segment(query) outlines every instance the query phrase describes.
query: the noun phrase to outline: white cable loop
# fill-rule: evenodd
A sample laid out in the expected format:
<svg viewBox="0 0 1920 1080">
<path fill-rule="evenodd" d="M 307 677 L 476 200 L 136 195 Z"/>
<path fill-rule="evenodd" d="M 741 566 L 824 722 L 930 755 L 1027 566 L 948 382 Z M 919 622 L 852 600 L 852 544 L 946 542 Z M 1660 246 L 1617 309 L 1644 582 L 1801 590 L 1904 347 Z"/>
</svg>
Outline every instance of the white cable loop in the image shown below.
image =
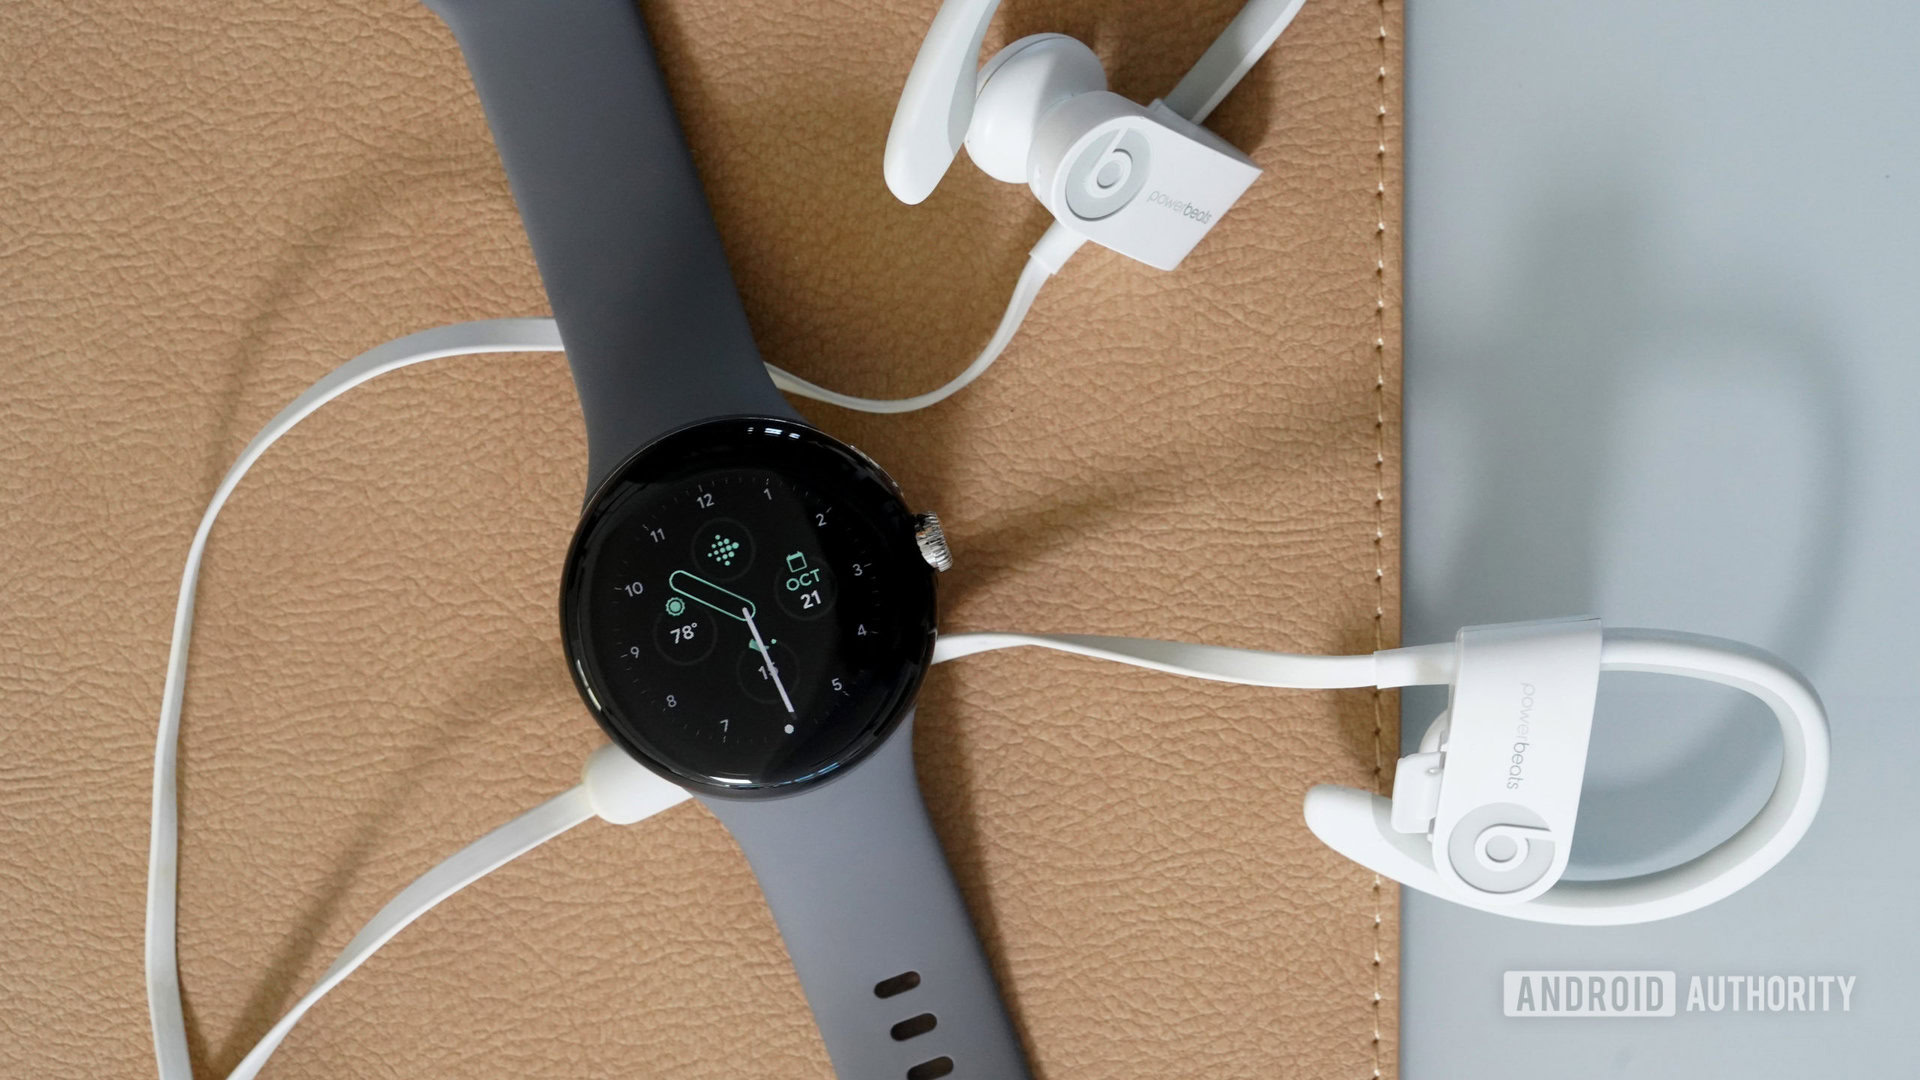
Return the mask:
<svg viewBox="0 0 1920 1080">
<path fill-rule="evenodd" d="M 156 740 L 151 821 L 145 939 L 145 963 L 150 1014 L 160 1080 L 191 1080 L 177 962 L 178 809 L 177 804 L 178 741 L 197 586 L 205 550 L 215 520 L 236 486 L 266 449 L 318 408 L 354 387 L 387 372 L 416 363 L 447 356 L 503 352 L 560 351 L 560 340 L 551 319 L 500 319 L 435 328 L 388 342 L 348 361 L 311 386 L 271 420 L 245 448 L 218 485 L 191 542 L 179 590 Z"/>
<path fill-rule="evenodd" d="M 156 739 L 145 937 L 147 995 L 160 1080 L 192 1080 L 180 988 L 177 953 L 178 879 L 178 746 L 197 585 L 212 526 L 237 485 L 268 448 L 309 415 L 347 391 L 385 373 L 432 359 L 486 353 L 563 351 L 553 320 L 525 317 L 458 324 L 412 334 L 364 352 L 323 377 L 280 412 L 250 441 L 217 486 L 190 544 L 179 591 Z M 303 1015 L 387 940 L 454 891 L 593 814 L 593 809 L 579 787 L 506 824 L 437 866 L 396 897 L 352 940 L 323 978 L 259 1041 L 230 1076 L 239 1080 L 251 1079 Z M 1274 686 L 1323 687 L 1365 685 L 1373 674 L 1373 657 L 1281 656 L 1201 645 L 1072 635 L 960 634 L 939 639 L 934 663 L 985 651 L 1022 646 L 1040 647 L 1208 679 Z M 897 412 L 942 400 L 983 371 L 1011 335 L 1050 267 L 1038 257 L 1030 261 L 1014 303 L 984 358 L 942 390 L 902 403 L 873 403 Z M 637 820 L 685 797 L 675 793 L 644 792 L 638 810 L 614 819 Z M 1051 261 L 1069 257 L 1077 243 L 1051 230 L 1035 250 Z M 861 401 L 803 384 L 831 402 Z M 651 775 L 626 769 L 628 786 L 646 784 Z"/>
<path fill-rule="evenodd" d="M 1828 749 L 1824 715 L 1810 687 L 1775 662 L 1736 643 L 1643 631 L 1617 631 L 1609 635 L 1602 668 L 1687 674 L 1738 687 L 1767 701 L 1778 714 L 1788 742 L 1782 780 L 1766 809 L 1733 840 L 1681 869 L 1609 886 L 1560 886 L 1530 906 L 1504 911 L 1519 917 L 1579 923 L 1638 921 L 1693 909 L 1746 885 L 1785 855 L 1806 830 L 1824 789 Z M 182 579 L 156 745 L 146 938 L 147 987 L 160 1080 L 192 1080 L 181 1002 L 177 958 L 177 754 L 195 591 L 212 524 L 237 484 L 268 447 L 323 404 L 378 375 L 425 360 L 473 353 L 560 351 L 560 339 L 550 319 L 505 319 L 436 328 L 390 342 L 345 363 L 299 396 L 250 442 L 216 490 L 193 538 Z M 618 824 L 637 822 L 687 799 L 687 794 L 608 744 L 589 759 L 584 781 L 470 844 L 401 891 L 351 940 L 327 972 L 244 1057 L 229 1080 L 252 1080 L 300 1019 L 388 940 L 442 900 L 489 872 L 594 815 Z M 1178 642 L 1105 636 L 984 632 L 947 635 L 936 640 L 933 664 L 1006 648 L 1037 647 L 1183 676 L 1265 687 L 1323 689 L 1446 683 L 1453 677 L 1454 653 L 1449 645 L 1416 646 L 1357 656 L 1292 655 Z M 1363 840 L 1336 848 L 1401 880 L 1436 892 L 1421 876 L 1418 845 L 1389 835 L 1342 828 Z M 1385 802 L 1371 793 L 1322 787 L 1307 800 L 1308 823 L 1325 839 L 1329 814 L 1370 818 L 1380 812 L 1361 806 Z"/>
<path fill-rule="evenodd" d="M 323 377 L 274 417 L 244 449 L 217 487 L 192 539 L 181 581 L 156 740 L 145 939 L 147 990 L 158 1072 L 160 1080 L 192 1080 L 181 997 L 177 953 L 178 821 L 178 743 L 198 579 L 213 524 L 237 485 L 268 448 L 314 411 L 351 389 L 385 373 L 435 358 L 486 353 L 561 351 L 560 338 L 551 319 L 502 319 L 442 327 L 409 335 L 363 353 Z M 685 799 L 686 793 L 659 780 L 618 752 L 597 754 L 587 770 L 587 783 L 561 794 L 486 835 L 432 869 L 395 897 L 352 939 L 326 973 L 249 1052 L 230 1075 L 230 1080 L 252 1080 L 304 1014 L 394 935 L 460 888 L 595 814 L 623 824 L 639 820 Z M 1364 685 L 1373 675 L 1373 657 L 1282 656 L 1208 646 L 1108 637 L 993 633 L 944 636 L 937 643 L 934 663 L 995 649 L 1035 646 L 1197 677 L 1258 685 L 1314 687 Z"/>
</svg>

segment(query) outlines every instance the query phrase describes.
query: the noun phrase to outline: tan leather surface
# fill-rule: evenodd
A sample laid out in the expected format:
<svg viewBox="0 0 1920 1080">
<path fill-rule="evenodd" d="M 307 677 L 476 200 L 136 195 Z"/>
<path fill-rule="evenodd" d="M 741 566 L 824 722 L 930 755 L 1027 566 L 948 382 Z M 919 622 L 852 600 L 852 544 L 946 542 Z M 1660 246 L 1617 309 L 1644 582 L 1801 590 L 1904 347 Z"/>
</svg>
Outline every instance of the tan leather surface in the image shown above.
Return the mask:
<svg viewBox="0 0 1920 1080">
<path fill-rule="evenodd" d="M 21 0 L 0 6 L 0 486 L 5 525 L 0 587 L 0 1076 L 150 1075 L 140 949 L 152 741 L 180 560 L 211 487 L 245 441 L 305 384 L 379 340 L 448 321 L 546 310 L 538 280 L 464 67 L 444 26 L 411 0 L 214 5 L 192 0 Z M 910 418 L 805 412 L 888 465 L 916 504 L 943 512 L 959 563 L 943 580 L 944 627 L 1107 632 L 1306 651 L 1371 651 L 1397 635 L 1399 2 L 1316 0 L 1213 121 L 1267 173 L 1180 271 L 1167 275 L 1090 248 L 1050 285 L 1000 366 L 957 400 Z M 207 559 L 186 718 L 180 944 L 196 1064 L 223 1074 L 387 896 L 457 846 L 570 783 L 599 735 L 573 695 L 555 636 L 555 581 L 583 486 L 583 436 L 562 359 L 541 355 L 444 361 L 387 377 L 324 410 L 269 453 L 229 505 Z M 1041 1077 L 1365 1077 L 1394 1071 L 1396 892 L 1312 840 L 1299 810 L 1311 782 L 1381 785 L 1397 739 L 1390 697 L 1226 688 L 1029 652 L 969 658 L 934 673 L 921 711 L 919 761 L 929 799 Z M 713 819 L 689 805 L 631 830 L 590 823 L 460 895 L 403 935 L 308 1018 L 268 1070 L 270 1077 L 827 1077 L 825 1056 L 750 872 Z M 893 101 L 935 2 L 662 0 L 647 7 L 766 356 L 811 378 L 858 393 L 903 394 L 936 386 L 984 340 L 1043 217 L 1031 196 L 960 163 L 927 205 L 898 206 L 883 188 L 878 161 Z M 1142 100 L 1166 89 L 1231 16 L 1234 0 L 1168 5 L 1009 0 L 988 43 L 1043 29 L 1077 34 L 1103 54 L 1115 89 Z"/>
</svg>

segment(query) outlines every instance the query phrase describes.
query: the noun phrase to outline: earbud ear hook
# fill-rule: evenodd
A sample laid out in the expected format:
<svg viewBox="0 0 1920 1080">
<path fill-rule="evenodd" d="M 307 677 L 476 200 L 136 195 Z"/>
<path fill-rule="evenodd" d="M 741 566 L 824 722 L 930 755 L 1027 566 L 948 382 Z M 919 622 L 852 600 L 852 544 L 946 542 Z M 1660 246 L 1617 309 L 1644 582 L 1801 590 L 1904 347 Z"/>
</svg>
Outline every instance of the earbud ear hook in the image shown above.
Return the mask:
<svg viewBox="0 0 1920 1080">
<path fill-rule="evenodd" d="M 911 205 L 924 201 L 935 188 L 963 144 L 973 116 L 976 86 L 976 63 L 990 22 L 1000 0 L 948 0 L 934 17 L 910 70 L 893 118 L 884 155 L 884 173 L 889 188 L 901 201 Z"/>
</svg>

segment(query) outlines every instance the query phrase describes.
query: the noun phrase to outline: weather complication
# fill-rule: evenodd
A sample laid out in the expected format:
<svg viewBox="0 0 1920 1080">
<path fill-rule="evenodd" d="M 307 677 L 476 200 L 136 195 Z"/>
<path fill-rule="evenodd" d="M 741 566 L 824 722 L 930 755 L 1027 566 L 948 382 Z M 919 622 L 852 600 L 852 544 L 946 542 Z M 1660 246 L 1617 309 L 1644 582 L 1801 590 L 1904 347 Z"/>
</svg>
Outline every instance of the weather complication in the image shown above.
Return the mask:
<svg viewBox="0 0 1920 1080">
<path fill-rule="evenodd" d="M 563 627 L 576 684 L 607 732 L 656 771 L 715 794 L 747 796 L 777 793 L 856 761 L 902 718 L 928 663 L 933 636 L 933 572 L 915 541 L 916 523 L 890 480 L 862 455 L 801 424 L 761 420 L 724 420 L 677 432 L 644 449 L 616 471 L 591 500 L 570 555 L 562 602 Z"/>
</svg>

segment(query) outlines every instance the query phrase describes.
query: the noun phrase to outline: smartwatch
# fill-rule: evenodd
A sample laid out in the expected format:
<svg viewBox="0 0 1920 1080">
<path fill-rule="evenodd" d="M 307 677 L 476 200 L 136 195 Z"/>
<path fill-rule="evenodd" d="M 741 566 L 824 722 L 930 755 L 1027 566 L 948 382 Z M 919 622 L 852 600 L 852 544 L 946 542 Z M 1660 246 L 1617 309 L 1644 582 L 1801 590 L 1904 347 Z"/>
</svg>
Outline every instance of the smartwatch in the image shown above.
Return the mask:
<svg viewBox="0 0 1920 1080">
<path fill-rule="evenodd" d="M 649 768 L 691 791 L 727 828 L 755 870 L 841 1080 L 932 1080 L 944 1076 L 1022 1080 L 1030 1072 L 918 790 L 911 747 L 913 706 L 935 642 L 935 574 L 947 561 L 936 519 L 910 514 L 898 488 L 870 458 L 801 421 L 770 381 L 755 346 L 706 201 L 634 0 L 426 0 L 451 28 L 465 55 L 527 231 L 578 389 L 589 441 L 589 495 L 562 574 L 561 622 L 566 658 L 583 701 L 610 738 Z"/>
</svg>

